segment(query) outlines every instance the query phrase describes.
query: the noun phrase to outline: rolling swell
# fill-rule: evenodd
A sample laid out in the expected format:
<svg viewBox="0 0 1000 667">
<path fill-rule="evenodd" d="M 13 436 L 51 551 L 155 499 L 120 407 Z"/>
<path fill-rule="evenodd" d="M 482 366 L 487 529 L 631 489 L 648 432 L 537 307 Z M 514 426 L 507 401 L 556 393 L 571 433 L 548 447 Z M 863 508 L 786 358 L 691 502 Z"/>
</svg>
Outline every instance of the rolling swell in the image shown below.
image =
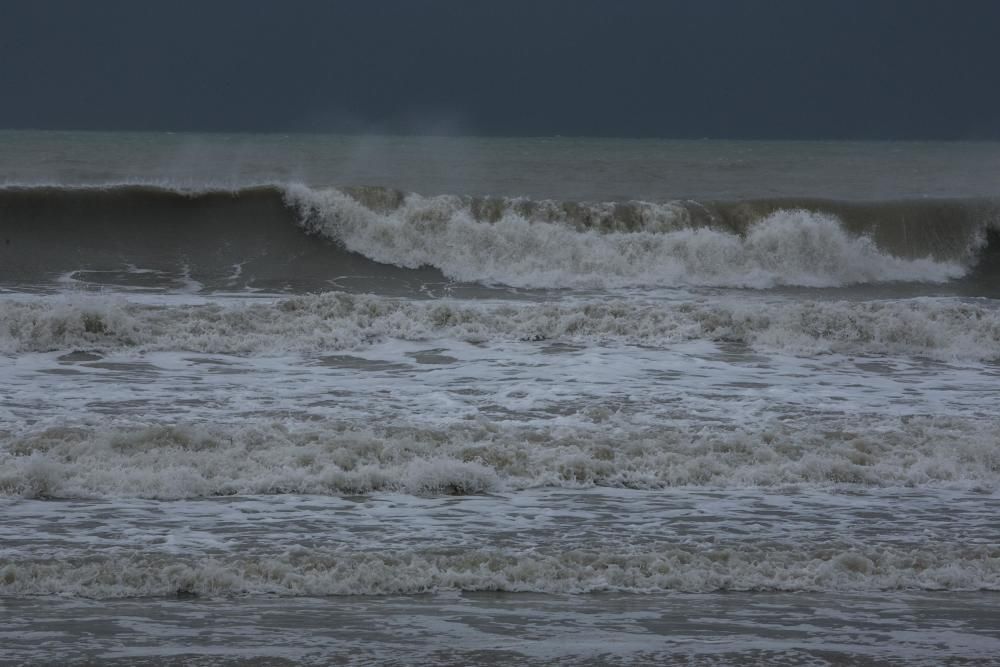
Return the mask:
<svg viewBox="0 0 1000 667">
<path fill-rule="evenodd" d="M 102 188 L 20 187 L 0 189 L 0 283 L 29 284 L 45 283 L 68 275 L 72 280 L 92 284 L 122 284 L 137 287 L 231 289 L 251 288 L 305 291 L 329 288 L 329 280 L 341 274 L 420 279 L 410 271 L 375 265 L 367 259 L 341 250 L 332 240 L 312 238 L 301 231 L 294 212 L 285 205 L 282 191 L 277 187 L 263 186 L 232 190 L 184 191 L 154 186 L 126 185 Z"/>
<path fill-rule="evenodd" d="M 0 283 L 37 283 L 68 275 L 84 282 L 171 286 L 170 282 L 211 289 L 255 288 L 312 291 L 337 286 L 337 278 L 351 275 L 362 291 L 380 291 L 389 284 L 412 285 L 444 280 L 532 288 L 663 286 L 773 287 L 778 286 L 829 287 L 893 282 L 938 283 L 968 276 L 993 276 L 1000 268 L 1000 202 L 986 199 L 921 200 L 854 202 L 813 199 L 766 199 L 732 202 L 617 202 L 589 203 L 444 195 L 428 197 L 377 187 L 313 189 L 298 185 L 265 185 L 236 189 L 181 190 L 149 185 L 115 185 L 103 187 L 19 186 L 0 188 Z"/>
</svg>

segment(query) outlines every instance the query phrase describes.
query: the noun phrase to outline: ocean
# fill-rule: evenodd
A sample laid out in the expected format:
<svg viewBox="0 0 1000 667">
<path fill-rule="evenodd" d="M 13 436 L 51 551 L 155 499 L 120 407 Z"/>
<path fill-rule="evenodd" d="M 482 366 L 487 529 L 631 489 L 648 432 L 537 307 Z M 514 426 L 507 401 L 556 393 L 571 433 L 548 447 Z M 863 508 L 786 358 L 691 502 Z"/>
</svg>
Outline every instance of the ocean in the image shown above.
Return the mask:
<svg viewBox="0 0 1000 667">
<path fill-rule="evenodd" d="M 383 137 L 0 131 L 0 663 L 18 665 L 445 664 L 923 665 L 1000 663 L 1000 144 L 686 141 L 553 138 Z"/>
</svg>

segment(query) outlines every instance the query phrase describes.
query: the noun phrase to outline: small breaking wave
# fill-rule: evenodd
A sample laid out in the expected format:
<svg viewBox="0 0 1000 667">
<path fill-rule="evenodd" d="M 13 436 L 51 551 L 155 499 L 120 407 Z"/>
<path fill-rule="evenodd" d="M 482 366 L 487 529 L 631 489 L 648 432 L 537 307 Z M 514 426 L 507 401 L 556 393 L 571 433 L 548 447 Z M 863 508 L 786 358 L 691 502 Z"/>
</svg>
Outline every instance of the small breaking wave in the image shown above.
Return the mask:
<svg viewBox="0 0 1000 667">
<path fill-rule="evenodd" d="M 387 339 L 426 340 L 449 338 L 474 342 L 551 340 L 587 343 L 611 341 L 627 344 L 664 345 L 694 340 L 743 344 L 763 350 L 795 354 L 866 353 L 915 355 L 941 359 L 1000 360 L 1000 311 L 992 300 L 922 299 L 882 301 L 736 300 L 668 302 L 637 299 L 567 299 L 541 302 L 507 301 L 411 300 L 330 292 L 275 300 L 180 306 L 145 305 L 111 297 L 61 296 L 29 301 L 0 300 L 0 354 L 82 349 L 109 351 L 135 349 L 142 351 L 175 350 L 232 354 L 321 353 L 362 348 Z"/>
<path fill-rule="evenodd" d="M 737 427 L 674 424 L 641 428 L 614 419 L 590 426 L 526 427 L 487 421 L 434 426 L 403 424 L 376 426 L 331 420 L 303 426 L 257 420 L 231 425 L 141 423 L 121 426 L 69 425 L 44 428 L 0 436 L 0 496 L 47 498 L 97 498 L 138 497 L 166 499 L 278 494 L 349 495 L 396 492 L 418 495 L 468 495 L 539 487 L 660 489 L 671 487 L 771 487 L 798 483 L 818 487 L 925 487 L 932 484 L 994 489 L 1000 479 L 1000 453 L 996 447 L 997 419 L 913 416 L 892 418 L 809 417 Z"/>
<path fill-rule="evenodd" d="M 453 552 L 404 551 L 369 553 L 297 547 L 280 554 L 198 558 L 158 555 L 115 555 L 93 558 L 0 561 L 0 595 L 69 595 L 99 599 L 183 595 L 226 596 L 245 594 L 273 594 L 290 596 L 414 594 L 454 590 L 558 593 L 628 592 L 803 591 L 837 592 L 899 590 L 1000 590 L 1000 550 L 986 546 L 870 547 L 843 544 L 774 546 L 666 543 L 652 548 L 576 549 L 557 552 L 476 549 Z"/>
</svg>

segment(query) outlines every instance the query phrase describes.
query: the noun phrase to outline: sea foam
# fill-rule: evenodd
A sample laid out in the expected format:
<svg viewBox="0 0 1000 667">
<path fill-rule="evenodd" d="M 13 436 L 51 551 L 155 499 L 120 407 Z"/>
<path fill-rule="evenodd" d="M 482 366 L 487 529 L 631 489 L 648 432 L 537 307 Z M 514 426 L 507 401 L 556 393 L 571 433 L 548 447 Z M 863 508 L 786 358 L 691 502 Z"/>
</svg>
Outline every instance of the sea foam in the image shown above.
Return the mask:
<svg viewBox="0 0 1000 667">
<path fill-rule="evenodd" d="M 275 594 L 289 596 L 414 594 L 452 590 L 554 593 L 629 592 L 798 591 L 851 592 L 911 589 L 926 590 L 1000 590 L 1000 553 L 996 548 L 956 546 L 904 547 L 837 544 L 781 546 L 667 543 L 646 548 L 572 549 L 557 553 L 495 549 L 462 550 L 458 553 L 403 550 L 372 553 L 298 547 L 276 554 L 192 558 L 161 555 L 110 555 L 106 557 L 45 560 L 28 559 L 0 562 L 0 595 L 71 595 L 94 598 L 202 595 Z"/>
<path fill-rule="evenodd" d="M 660 489 L 670 487 L 771 487 L 798 483 L 818 487 L 917 487 L 945 485 L 991 489 L 1000 481 L 1000 455 L 997 448 L 998 420 L 985 418 L 913 416 L 875 418 L 804 416 L 794 420 L 770 419 L 759 425 L 731 426 L 700 423 L 632 426 L 627 418 L 540 427 L 480 421 L 433 425 L 394 423 L 379 426 L 332 420 L 296 425 L 259 418 L 235 424 L 147 423 L 39 427 L 0 437 L 0 496 L 75 498 L 139 497 L 169 499 L 246 494 L 356 495 L 390 491 L 418 495 L 465 495 L 536 487 Z"/>
<path fill-rule="evenodd" d="M 274 300 L 220 301 L 197 305 L 145 305 L 120 298 L 76 295 L 0 302 L 0 352 L 8 354 L 57 350 L 177 350 L 237 354 L 319 353 L 362 348 L 385 339 L 426 340 L 449 338 L 475 342 L 525 340 L 664 345 L 693 340 L 744 344 L 755 348 L 796 354 L 865 353 L 918 355 L 941 359 L 990 360 L 1000 359 L 1000 312 L 992 302 L 929 298 L 873 301 L 766 300 L 664 301 L 637 298 L 563 299 L 558 301 L 418 300 L 330 292 Z"/>
</svg>

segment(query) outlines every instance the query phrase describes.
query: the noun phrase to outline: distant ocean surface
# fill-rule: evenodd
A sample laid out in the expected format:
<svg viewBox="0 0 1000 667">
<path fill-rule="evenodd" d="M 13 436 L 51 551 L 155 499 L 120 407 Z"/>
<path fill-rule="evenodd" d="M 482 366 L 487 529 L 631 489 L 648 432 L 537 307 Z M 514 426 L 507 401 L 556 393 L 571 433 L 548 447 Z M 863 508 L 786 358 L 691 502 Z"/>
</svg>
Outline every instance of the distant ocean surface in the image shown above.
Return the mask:
<svg viewBox="0 0 1000 667">
<path fill-rule="evenodd" d="M 943 664 L 1000 663 L 1000 144 L 679 141 L 552 138 L 512 139 L 19 132 L 0 132 L 0 664 Z"/>
</svg>

